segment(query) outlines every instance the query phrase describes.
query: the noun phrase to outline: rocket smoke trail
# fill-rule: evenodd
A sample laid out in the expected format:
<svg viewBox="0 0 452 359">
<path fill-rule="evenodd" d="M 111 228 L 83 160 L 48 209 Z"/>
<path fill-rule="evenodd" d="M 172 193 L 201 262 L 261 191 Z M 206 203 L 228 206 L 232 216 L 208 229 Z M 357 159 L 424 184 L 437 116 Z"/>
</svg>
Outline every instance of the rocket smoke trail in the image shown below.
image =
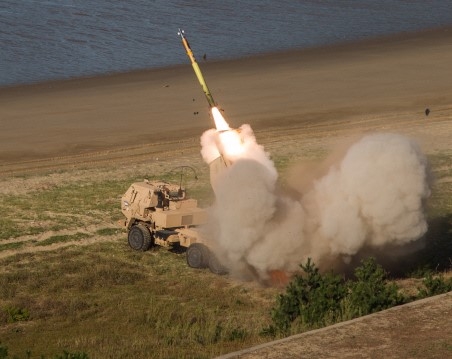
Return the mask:
<svg viewBox="0 0 452 359">
<path fill-rule="evenodd" d="M 240 132 L 243 142 L 243 151 L 229 158 L 232 164 L 218 178 L 215 190 L 216 202 L 212 209 L 210 228 L 216 254 L 234 275 L 266 281 L 272 271 L 295 272 L 310 256 L 320 268 L 329 266 L 333 263 L 347 263 L 362 250 L 383 248 L 388 245 L 402 246 L 418 239 L 428 230 L 424 214 L 424 203 L 430 192 L 427 179 L 427 164 L 424 155 L 412 140 L 397 134 L 381 134 L 367 135 L 349 147 L 342 159 L 331 165 L 325 175 L 312 181 L 306 190 L 302 181 L 292 183 L 295 195 L 283 194 L 277 183 L 277 171 L 262 146 L 257 144 L 251 127 L 243 125 Z M 201 139 L 203 157 L 208 164 L 217 148 L 214 138 L 217 131 L 211 130 L 204 133 Z"/>
<path fill-rule="evenodd" d="M 315 179 L 310 173 L 299 173 L 291 183 L 294 194 L 285 194 L 278 185 L 278 174 L 273 163 L 262 146 L 258 145 L 250 125 L 243 125 L 238 131 L 231 129 L 218 110 L 182 29 L 179 35 L 210 107 L 216 128 L 205 132 L 201 138 L 203 160 L 211 166 L 211 181 L 215 192 L 216 200 L 211 212 L 209 245 L 215 252 L 218 258 L 231 272 L 244 278 L 253 278 L 265 282 L 276 272 L 292 273 L 298 270 L 300 264 L 311 258 L 322 269 L 337 263 L 348 263 L 363 250 L 385 248 L 389 245 L 400 247 L 418 239 L 428 230 L 424 213 L 424 203 L 430 193 L 427 177 L 427 161 L 415 142 L 405 137 L 393 134 L 376 134 L 366 136 L 349 147 L 341 159 L 331 162 L 325 174 Z"/>
</svg>

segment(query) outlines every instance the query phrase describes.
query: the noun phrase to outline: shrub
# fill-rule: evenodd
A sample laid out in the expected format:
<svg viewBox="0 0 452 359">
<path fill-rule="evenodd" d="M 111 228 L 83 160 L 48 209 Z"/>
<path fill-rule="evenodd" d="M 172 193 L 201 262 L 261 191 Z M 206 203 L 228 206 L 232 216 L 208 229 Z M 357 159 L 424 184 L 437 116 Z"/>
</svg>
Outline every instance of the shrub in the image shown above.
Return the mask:
<svg viewBox="0 0 452 359">
<path fill-rule="evenodd" d="M 297 318 L 305 325 L 309 327 L 326 325 L 327 323 L 334 322 L 341 314 L 341 302 L 346 294 L 346 288 L 342 279 L 331 272 L 322 275 L 317 267 L 313 264 L 310 257 L 305 265 L 300 265 L 305 275 L 298 275 L 289 283 L 285 294 L 278 295 L 277 302 L 277 307 L 273 309 L 272 314 L 273 323 L 280 332 L 287 332 L 292 324 Z"/>
<path fill-rule="evenodd" d="M 392 283 L 388 283 L 387 278 L 388 274 L 381 266 L 377 264 L 375 258 L 369 258 L 366 260 L 361 261 L 361 265 L 354 270 L 356 281 L 349 281 L 349 295 L 351 316 L 356 317 L 380 311 L 403 303 L 407 300 L 398 292 L 398 288 L 396 284 Z"/>
<path fill-rule="evenodd" d="M 319 327 L 339 322 L 344 318 L 349 319 L 383 310 L 405 302 L 406 298 L 399 294 L 397 285 L 387 283 L 387 274 L 382 267 L 378 265 L 375 259 L 371 258 L 361 262 L 360 266 L 356 268 L 355 273 L 356 279 L 345 282 L 341 277 L 330 271 L 322 275 L 309 258 L 306 264 L 300 266 L 304 273 L 296 276 L 289 284 L 285 293 L 278 296 L 276 305 L 272 311 L 272 317 L 273 325 L 263 330 L 261 335 L 274 335 L 277 331 L 286 335 L 295 323 L 299 323 L 305 328 Z"/>
<path fill-rule="evenodd" d="M 20 308 L 13 306 L 9 306 L 4 309 L 4 310 L 7 315 L 7 322 L 12 323 L 20 321 L 25 321 L 29 320 L 30 316 L 29 311 L 25 308 Z"/>
<path fill-rule="evenodd" d="M 445 293 L 452 291 L 452 278 L 446 280 L 443 275 L 439 275 L 434 277 L 430 271 L 426 276 L 423 281 L 424 288 L 418 289 L 418 298 L 425 298 L 427 297 Z"/>
<path fill-rule="evenodd" d="M 237 340 L 239 341 L 243 341 L 247 336 L 247 332 L 245 329 L 241 328 L 234 328 L 230 333 L 228 338 L 230 342 L 231 341 Z"/>
</svg>

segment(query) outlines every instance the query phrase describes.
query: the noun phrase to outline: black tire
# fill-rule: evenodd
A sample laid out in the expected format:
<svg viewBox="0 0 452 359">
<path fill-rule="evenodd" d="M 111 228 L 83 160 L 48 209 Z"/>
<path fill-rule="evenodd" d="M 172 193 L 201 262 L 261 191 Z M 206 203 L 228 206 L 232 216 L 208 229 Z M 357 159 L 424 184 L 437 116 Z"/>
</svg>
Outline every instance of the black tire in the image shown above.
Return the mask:
<svg viewBox="0 0 452 359">
<path fill-rule="evenodd" d="M 211 272 L 218 275 L 224 275 L 228 273 L 228 272 L 227 268 L 222 265 L 214 253 L 210 253 L 209 259 L 208 266 Z"/>
<path fill-rule="evenodd" d="M 132 226 L 128 234 L 128 242 L 130 247 L 135 250 L 140 251 L 146 251 L 151 247 L 152 243 L 152 239 L 151 234 L 148 228 L 141 224 Z"/>
<path fill-rule="evenodd" d="M 186 257 L 187 263 L 190 267 L 195 268 L 207 268 L 209 261 L 209 252 L 208 248 L 204 245 L 200 243 L 192 243 L 188 248 L 186 253 Z"/>
</svg>

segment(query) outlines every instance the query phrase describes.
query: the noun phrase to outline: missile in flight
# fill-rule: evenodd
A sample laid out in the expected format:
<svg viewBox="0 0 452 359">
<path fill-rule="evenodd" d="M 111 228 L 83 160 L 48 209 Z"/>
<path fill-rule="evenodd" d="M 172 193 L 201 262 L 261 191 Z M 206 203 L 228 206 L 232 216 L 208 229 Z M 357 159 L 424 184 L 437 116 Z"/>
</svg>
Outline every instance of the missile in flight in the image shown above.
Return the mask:
<svg viewBox="0 0 452 359">
<path fill-rule="evenodd" d="M 215 102 L 205 81 L 199 66 L 196 60 L 188 42 L 185 36 L 184 30 L 179 29 L 178 34 L 181 37 L 183 45 L 190 60 L 195 73 L 206 97 L 207 101 L 209 104 L 210 108 L 216 107 Z"/>
</svg>

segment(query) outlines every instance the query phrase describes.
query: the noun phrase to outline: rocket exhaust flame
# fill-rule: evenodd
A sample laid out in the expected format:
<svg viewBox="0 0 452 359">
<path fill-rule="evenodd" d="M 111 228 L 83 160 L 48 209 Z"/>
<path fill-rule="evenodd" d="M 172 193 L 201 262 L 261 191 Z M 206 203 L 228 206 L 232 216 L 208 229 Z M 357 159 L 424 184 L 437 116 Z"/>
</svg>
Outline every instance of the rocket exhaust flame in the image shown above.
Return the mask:
<svg viewBox="0 0 452 359">
<path fill-rule="evenodd" d="M 228 124 L 217 107 L 212 107 L 211 112 L 215 123 L 216 129 L 218 132 L 218 145 L 220 153 L 222 154 L 231 160 L 238 157 L 244 150 L 242 140 L 238 131 L 230 128 Z"/>
<path fill-rule="evenodd" d="M 211 108 L 211 113 L 214 120 L 217 131 L 225 131 L 230 130 L 230 128 L 226 121 L 216 106 Z"/>
<path fill-rule="evenodd" d="M 219 139 L 220 151 L 224 156 L 232 161 L 240 156 L 245 151 L 242 140 L 240 136 L 240 133 L 235 130 L 229 130 L 227 131 L 223 131 L 219 133 Z"/>
</svg>

